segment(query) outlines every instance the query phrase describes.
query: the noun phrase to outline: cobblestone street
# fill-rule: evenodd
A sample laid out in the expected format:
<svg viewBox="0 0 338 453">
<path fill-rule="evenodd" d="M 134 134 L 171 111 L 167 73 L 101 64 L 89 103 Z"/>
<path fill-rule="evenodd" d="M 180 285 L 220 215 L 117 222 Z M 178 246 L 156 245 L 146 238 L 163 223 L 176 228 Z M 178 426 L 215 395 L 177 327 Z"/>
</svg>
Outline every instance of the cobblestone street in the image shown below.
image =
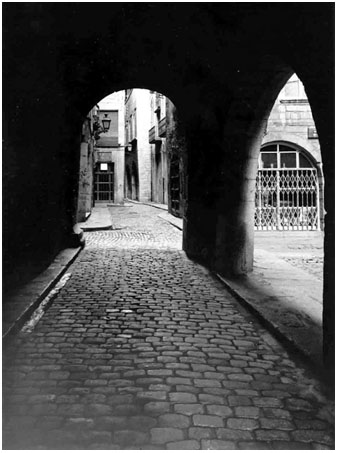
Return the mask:
<svg viewBox="0 0 338 453">
<path fill-rule="evenodd" d="M 333 402 L 328 399 L 319 381 L 279 344 L 227 291 L 206 269 L 188 259 L 181 249 L 182 235 L 179 230 L 158 217 L 159 210 L 149 206 L 133 205 L 129 207 L 110 207 L 114 230 L 85 233 L 86 247 L 68 271 L 69 278 L 34 329 L 24 328 L 4 349 L 3 400 L 3 449 L 10 449 L 325 449 L 333 449 Z"/>
</svg>

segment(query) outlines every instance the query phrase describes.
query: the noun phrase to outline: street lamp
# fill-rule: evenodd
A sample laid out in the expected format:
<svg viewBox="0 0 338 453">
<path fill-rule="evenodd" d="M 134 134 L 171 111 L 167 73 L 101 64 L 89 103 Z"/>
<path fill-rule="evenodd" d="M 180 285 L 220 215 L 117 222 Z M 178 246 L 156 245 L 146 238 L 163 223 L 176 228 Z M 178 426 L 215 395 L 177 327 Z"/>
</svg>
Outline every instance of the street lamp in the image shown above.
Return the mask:
<svg viewBox="0 0 338 453">
<path fill-rule="evenodd" d="M 102 124 L 100 124 L 99 117 L 98 115 L 94 115 L 93 119 L 94 119 L 93 127 L 94 133 L 95 138 L 98 139 L 101 133 L 105 133 L 109 131 L 111 120 L 106 113 L 105 116 L 102 120 Z"/>
<path fill-rule="evenodd" d="M 105 116 L 102 120 L 103 133 L 104 132 L 108 132 L 110 126 L 111 120 L 111 119 L 107 117 L 107 114 L 105 114 Z"/>
</svg>

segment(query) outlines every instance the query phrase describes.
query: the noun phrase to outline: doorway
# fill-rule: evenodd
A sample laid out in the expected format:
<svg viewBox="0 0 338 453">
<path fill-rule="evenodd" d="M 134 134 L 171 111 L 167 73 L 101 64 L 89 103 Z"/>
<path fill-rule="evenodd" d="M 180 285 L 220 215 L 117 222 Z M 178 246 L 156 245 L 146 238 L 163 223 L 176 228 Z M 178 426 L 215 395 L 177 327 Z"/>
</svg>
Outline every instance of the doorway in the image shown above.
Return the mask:
<svg viewBox="0 0 338 453">
<path fill-rule="evenodd" d="M 95 202 L 114 202 L 114 163 L 101 163 L 96 164 L 95 173 L 94 196 Z"/>
</svg>

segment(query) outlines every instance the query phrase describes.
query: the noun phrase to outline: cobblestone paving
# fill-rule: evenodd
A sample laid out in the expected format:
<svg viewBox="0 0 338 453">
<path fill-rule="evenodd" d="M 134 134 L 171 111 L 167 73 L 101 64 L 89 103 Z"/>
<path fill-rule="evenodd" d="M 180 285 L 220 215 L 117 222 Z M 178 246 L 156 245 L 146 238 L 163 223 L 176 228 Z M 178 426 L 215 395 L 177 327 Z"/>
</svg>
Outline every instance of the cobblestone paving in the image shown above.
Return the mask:
<svg viewBox="0 0 338 453">
<path fill-rule="evenodd" d="M 138 247 L 127 248 L 128 237 L 121 235 L 119 245 L 114 232 L 87 233 L 88 246 L 69 270 L 71 277 L 32 332 L 21 332 L 4 350 L 4 372 L 3 449 L 303 449 L 333 449 L 332 403 L 326 398 L 319 382 L 284 350 L 227 292 L 204 268 L 192 262 L 168 239 L 167 248 L 147 248 L 149 237 L 136 234 L 141 230 L 134 225 L 134 240 Z M 143 221 L 143 233 L 157 237 L 156 229 L 168 238 L 176 235 L 175 227 L 160 223 L 152 207 L 153 226 L 152 232 L 147 221 Z"/>
<path fill-rule="evenodd" d="M 175 249 L 179 250 L 182 249 L 182 232 L 157 216 L 164 211 L 145 205 L 131 205 L 133 206 L 119 207 L 115 206 L 109 208 L 112 220 L 113 231 L 108 231 L 85 233 L 86 243 L 86 248 L 106 248 L 108 247 L 129 248 Z"/>
<path fill-rule="evenodd" d="M 180 249 L 182 246 L 181 234 L 178 232 L 171 237 L 167 238 L 165 237 L 159 238 L 149 232 L 139 231 L 103 231 L 99 232 L 85 233 L 86 245 L 87 249 L 94 249 L 111 247 L 115 247 L 124 249 L 126 248 L 130 249 L 137 248 L 145 249 L 149 248 L 156 249 L 173 249 L 171 248 Z"/>
</svg>

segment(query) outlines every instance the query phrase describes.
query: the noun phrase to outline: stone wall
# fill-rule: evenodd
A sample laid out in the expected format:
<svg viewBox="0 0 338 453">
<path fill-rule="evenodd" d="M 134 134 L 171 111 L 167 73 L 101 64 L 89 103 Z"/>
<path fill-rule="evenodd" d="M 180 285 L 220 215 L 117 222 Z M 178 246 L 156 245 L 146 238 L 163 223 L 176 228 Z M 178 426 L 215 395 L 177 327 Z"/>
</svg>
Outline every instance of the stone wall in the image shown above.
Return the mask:
<svg viewBox="0 0 338 453">
<path fill-rule="evenodd" d="M 152 145 L 151 146 L 151 200 L 158 203 L 164 204 L 168 204 L 168 182 L 167 159 L 165 138 L 163 138 L 162 142 Z"/>
<path fill-rule="evenodd" d="M 293 74 L 279 94 L 269 116 L 266 132 L 263 140 L 263 144 L 273 141 L 279 141 L 284 140 L 299 146 L 310 155 L 315 162 L 321 165 L 322 161 L 320 147 L 318 138 L 309 137 L 309 130 L 315 130 L 315 123 L 312 114 L 311 107 L 306 95 L 303 85 L 297 76 Z"/>
<path fill-rule="evenodd" d="M 163 204 L 168 204 L 168 181 L 167 158 L 166 129 L 166 97 L 154 91 L 150 93 L 150 124 L 149 128 L 155 127 L 159 137 L 159 140 L 150 145 L 151 151 L 151 200 Z M 164 133 L 160 135 L 160 125 L 164 122 L 165 129 Z"/>
<path fill-rule="evenodd" d="M 136 99 L 136 110 L 137 132 L 137 146 L 139 181 L 139 201 L 151 201 L 151 151 L 149 141 L 150 115 L 149 106 L 150 94 L 148 90 L 134 89 L 133 94 Z"/>
<path fill-rule="evenodd" d="M 300 149 L 308 156 L 318 172 L 319 195 L 319 218 L 320 228 L 324 230 L 325 217 L 324 198 L 324 182 L 321 151 L 315 123 L 312 114 L 311 107 L 305 92 L 304 85 L 294 73 L 279 93 L 269 116 L 265 133 L 262 141 L 262 145 L 272 142 L 287 142 L 294 145 Z"/>
<path fill-rule="evenodd" d="M 94 144 L 95 142 L 91 132 L 92 124 L 92 113 L 90 112 L 82 127 L 82 137 L 80 149 L 80 166 L 79 175 L 78 194 L 77 217 L 77 222 L 84 222 L 90 213 L 93 205 L 93 176 L 94 154 Z"/>
<path fill-rule="evenodd" d="M 78 204 L 77 221 L 82 222 L 86 220 L 87 216 L 91 211 L 92 205 L 93 172 L 93 147 L 91 143 L 81 143 L 80 158 L 79 186 Z"/>
<path fill-rule="evenodd" d="M 150 109 L 150 91 L 142 89 L 133 89 L 128 91 L 125 107 L 125 113 L 126 127 L 128 128 L 127 121 L 132 122 L 131 136 L 125 141 L 129 141 L 131 145 L 131 152 L 127 152 L 126 157 L 126 163 L 132 173 L 132 168 L 136 167 L 138 183 L 138 193 L 136 199 L 140 201 L 151 201 L 151 147 L 148 134 L 151 122 Z M 135 114 L 135 120 L 130 118 Z"/>
</svg>

